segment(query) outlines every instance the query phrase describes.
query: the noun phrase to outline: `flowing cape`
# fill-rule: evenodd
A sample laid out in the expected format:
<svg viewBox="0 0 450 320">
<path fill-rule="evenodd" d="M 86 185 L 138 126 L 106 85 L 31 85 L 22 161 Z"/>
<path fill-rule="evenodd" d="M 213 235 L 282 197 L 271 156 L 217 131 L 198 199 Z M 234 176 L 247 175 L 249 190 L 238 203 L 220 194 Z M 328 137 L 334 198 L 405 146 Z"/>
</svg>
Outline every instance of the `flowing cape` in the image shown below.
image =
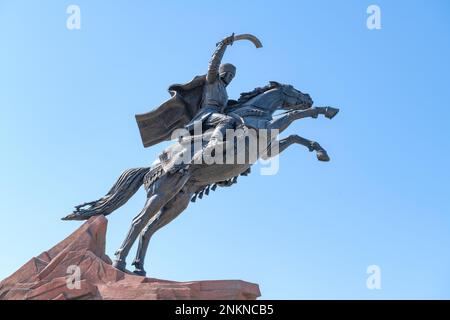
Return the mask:
<svg viewBox="0 0 450 320">
<path fill-rule="evenodd" d="M 150 147 L 163 141 L 170 140 L 173 131 L 183 127 L 190 121 L 191 121 L 198 112 L 201 106 L 204 85 L 206 81 L 206 75 L 197 76 L 189 82 L 185 84 L 174 84 L 168 88 L 171 98 L 152 111 L 142 114 L 135 115 L 136 119 L 144 147 Z"/>
</svg>

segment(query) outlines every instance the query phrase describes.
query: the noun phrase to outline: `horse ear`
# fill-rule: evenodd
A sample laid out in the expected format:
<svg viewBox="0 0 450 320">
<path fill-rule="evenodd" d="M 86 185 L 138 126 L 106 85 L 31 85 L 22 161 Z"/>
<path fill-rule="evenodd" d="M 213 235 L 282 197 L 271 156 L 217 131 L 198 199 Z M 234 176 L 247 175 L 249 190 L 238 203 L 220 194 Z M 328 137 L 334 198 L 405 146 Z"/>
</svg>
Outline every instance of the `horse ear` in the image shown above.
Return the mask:
<svg viewBox="0 0 450 320">
<path fill-rule="evenodd" d="M 269 85 L 272 87 L 279 87 L 282 85 L 278 82 L 274 81 L 269 81 Z"/>
</svg>

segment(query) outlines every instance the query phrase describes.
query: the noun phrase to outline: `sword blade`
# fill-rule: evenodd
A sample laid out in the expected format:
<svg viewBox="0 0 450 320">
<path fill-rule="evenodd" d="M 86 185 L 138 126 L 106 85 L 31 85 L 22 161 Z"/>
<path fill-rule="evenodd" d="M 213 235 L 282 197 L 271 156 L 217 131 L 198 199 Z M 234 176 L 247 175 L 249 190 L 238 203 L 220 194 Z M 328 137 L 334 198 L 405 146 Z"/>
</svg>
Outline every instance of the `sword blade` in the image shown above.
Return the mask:
<svg viewBox="0 0 450 320">
<path fill-rule="evenodd" d="M 256 48 L 260 48 L 263 46 L 261 42 L 256 36 L 249 34 L 242 34 L 238 35 L 235 35 L 234 37 L 234 41 L 244 40 L 248 40 L 252 42 L 255 46 Z"/>
</svg>

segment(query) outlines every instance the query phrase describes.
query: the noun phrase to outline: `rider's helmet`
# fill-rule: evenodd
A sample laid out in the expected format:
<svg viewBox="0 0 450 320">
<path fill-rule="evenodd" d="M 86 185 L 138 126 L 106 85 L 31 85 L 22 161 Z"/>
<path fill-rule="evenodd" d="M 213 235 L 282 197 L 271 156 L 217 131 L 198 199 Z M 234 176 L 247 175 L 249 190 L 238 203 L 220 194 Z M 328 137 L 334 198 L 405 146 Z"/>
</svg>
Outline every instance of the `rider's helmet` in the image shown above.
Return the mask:
<svg viewBox="0 0 450 320">
<path fill-rule="evenodd" d="M 220 78 L 228 85 L 236 75 L 236 68 L 233 64 L 229 63 L 225 63 L 220 65 L 219 72 Z"/>
</svg>

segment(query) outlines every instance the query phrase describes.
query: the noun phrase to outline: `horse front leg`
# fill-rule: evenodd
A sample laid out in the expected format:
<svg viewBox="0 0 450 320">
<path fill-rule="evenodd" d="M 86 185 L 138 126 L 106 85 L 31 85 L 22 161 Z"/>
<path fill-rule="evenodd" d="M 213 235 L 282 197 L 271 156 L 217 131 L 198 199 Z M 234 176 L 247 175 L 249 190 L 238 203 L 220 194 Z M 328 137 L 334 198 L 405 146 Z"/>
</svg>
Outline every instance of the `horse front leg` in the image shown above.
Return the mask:
<svg viewBox="0 0 450 320">
<path fill-rule="evenodd" d="M 332 119 L 339 111 L 339 109 L 330 107 L 314 107 L 304 110 L 295 110 L 288 112 L 279 118 L 274 120 L 270 121 L 268 128 L 271 129 L 276 129 L 282 132 L 288 127 L 295 121 L 300 119 L 309 117 L 317 119 L 318 115 L 323 115 L 329 119 Z"/>
<path fill-rule="evenodd" d="M 330 159 L 325 149 L 321 147 L 319 143 L 304 138 L 297 135 L 291 135 L 286 138 L 282 139 L 278 141 L 273 141 L 267 150 L 266 153 L 261 156 L 264 160 L 266 160 L 272 157 L 276 156 L 280 154 L 290 146 L 293 144 L 299 144 L 307 147 L 310 152 L 316 151 L 317 160 L 326 162 L 330 160 Z M 273 148 L 274 143 L 278 143 L 278 148 Z"/>
</svg>

